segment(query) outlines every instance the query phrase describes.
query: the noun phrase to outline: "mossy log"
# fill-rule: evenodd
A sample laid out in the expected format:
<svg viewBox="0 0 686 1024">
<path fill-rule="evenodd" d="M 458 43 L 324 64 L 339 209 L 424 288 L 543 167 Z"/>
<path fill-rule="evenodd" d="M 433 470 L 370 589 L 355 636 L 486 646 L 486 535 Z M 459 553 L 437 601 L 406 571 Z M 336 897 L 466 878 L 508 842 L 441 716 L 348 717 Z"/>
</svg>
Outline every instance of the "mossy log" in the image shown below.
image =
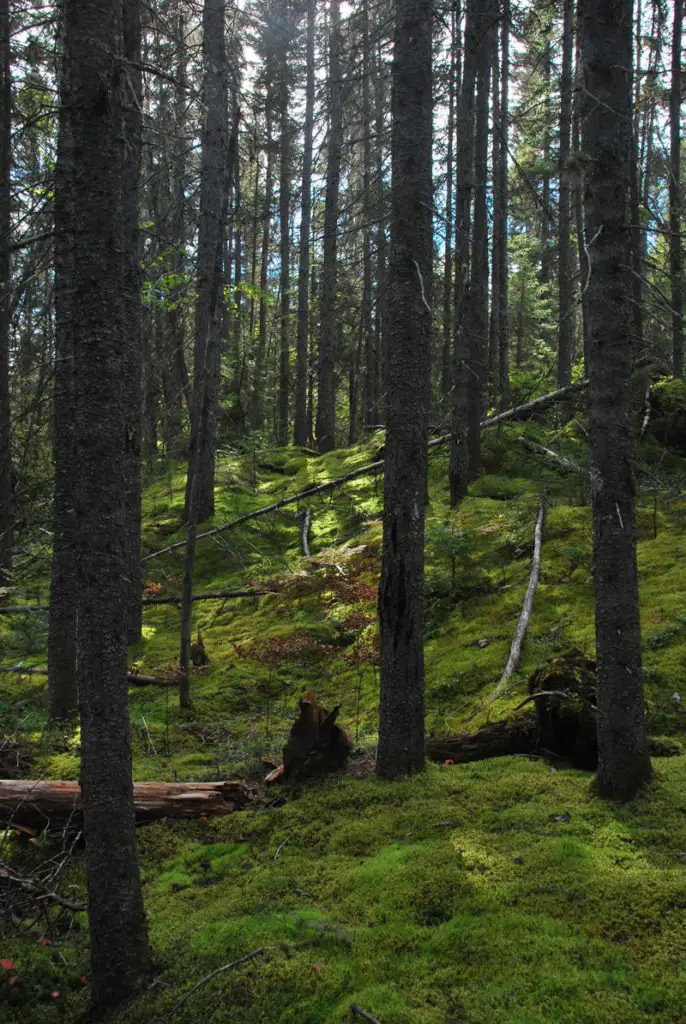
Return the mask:
<svg viewBox="0 0 686 1024">
<path fill-rule="evenodd" d="M 143 782 L 134 784 L 134 801 L 137 824 L 147 823 L 165 818 L 184 819 L 206 817 L 228 814 L 245 806 L 252 799 L 252 792 L 246 784 L 240 781 L 220 781 L 204 783 L 179 783 Z M 44 829 L 71 820 L 78 822 L 82 815 L 81 789 L 77 781 L 23 780 L 0 780 L 0 822 Z"/>
</svg>

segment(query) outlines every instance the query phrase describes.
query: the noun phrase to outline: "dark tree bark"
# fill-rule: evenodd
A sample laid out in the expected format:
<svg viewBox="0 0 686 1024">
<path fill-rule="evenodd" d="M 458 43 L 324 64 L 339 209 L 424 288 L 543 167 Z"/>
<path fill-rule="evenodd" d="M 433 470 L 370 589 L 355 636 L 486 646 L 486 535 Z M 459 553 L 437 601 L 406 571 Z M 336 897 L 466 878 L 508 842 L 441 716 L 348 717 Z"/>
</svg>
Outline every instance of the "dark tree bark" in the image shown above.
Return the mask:
<svg viewBox="0 0 686 1024">
<path fill-rule="evenodd" d="M 188 518 L 195 473 L 198 476 L 194 509 L 197 523 L 214 515 L 215 437 L 219 358 L 218 320 L 221 291 L 224 242 L 228 128 L 228 67 L 226 58 L 225 29 L 226 0 L 206 0 L 203 11 L 204 67 L 203 91 L 205 115 L 202 137 L 200 216 L 198 235 L 196 320 L 190 450 L 186 491 L 186 513 Z"/>
<path fill-rule="evenodd" d="M 632 150 L 630 164 L 631 244 L 631 251 L 633 310 L 633 326 L 636 355 L 644 351 L 644 247 L 641 226 L 640 158 L 639 151 L 640 111 L 641 90 L 643 85 L 641 66 L 642 43 L 641 35 L 642 15 L 642 0 L 636 0 L 635 5 L 636 16 L 635 37 L 641 44 L 635 47 L 635 65 L 632 69 L 633 77 L 634 111 L 632 117 Z M 580 5 L 584 0 L 577 0 Z"/>
<path fill-rule="evenodd" d="M 14 518 L 12 477 L 9 366 L 11 287 L 11 263 L 10 259 L 11 227 L 10 197 L 12 109 L 9 0 L 1 0 L 0 5 L 0 585 L 9 581 L 12 559 Z"/>
<path fill-rule="evenodd" d="M 269 83 L 265 109 L 266 129 L 266 170 L 264 200 L 262 215 L 262 235 L 259 284 L 260 292 L 258 323 L 258 334 L 255 358 L 252 410 L 252 421 L 254 429 L 261 430 L 264 426 L 264 395 L 265 385 L 264 378 L 267 344 L 267 304 L 266 300 L 271 239 L 273 191 L 272 99 Z"/>
<path fill-rule="evenodd" d="M 673 32 L 671 64 L 670 117 L 669 222 L 670 226 L 670 259 L 673 371 L 674 377 L 681 378 L 684 372 L 683 339 L 683 273 L 681 223 L 682 190 L 681 185 L 681 113 L 682 71 L 681 64 L 684 0 L 674 0 L 673 17 Z"/>
<path fill-rule="evenodd" d="M 127 505 L 123 481 L 130 461 L 124 339 L 129 326 L 122 283 L 128 234 L 122 184 L 126 171 L 124 106 L 127 102 L 126 76 L 122 72 L 122 0 L 67 0 L 67 49 L 69 65 L 73 156 L 74 263 L 72 300 L 76 395 L 74 454 L 77 474 L 76 499 L 76 552 L 78 587 L 78 675 L 81 704 L 81 783 L 84 808 L 93 1001 L 98 1014 L 114 1008 L 139 990 L 150 967 L 136 846 L 128 704 L 126 627 Z"/>
<path fill-rule="evenodd" d="M 362 116 L 364 137 L 363 142 L 363 279 L 362 302 L 362 333 L 364 353 L 364 382 L 363 413 L 365 426 L 376 425 L 378 375 L 373 312 L 372 224 L 374 216 L 374 198 L 372 192 L 372 143 L 371 74 L 372 70 L 369 7 L 368 0 L 364 0 L 362 12 L 363 24 Z M 351 426 L 355 420 L 351 414 Z"/>
<path fill-rule="evenodd" d="M 432 0 L 399 0 L 396 7 L 392 101 L 392 154 L 389 383 L 382 566 L 379 599 L 381 666 L 380 719 L 376 774 L 390 778 L 424 769 L 423 582 L 424 514 L 427 491 L 427 449 L 430 394 L 430 361 L 432 245 Z"/>
<path fill-rule="evenodd" d="M 470 375 L 467 363 L 466 337 L 464 326 L 467 292 L 469 286 L 470 244 L 472 229 L 471 205 L 474 182 L 474 112 L 477 54 L 476 0 L 468 0 L 466 7 L 463 73 L 457 119 L 456 189 L 457 195 L 456 211 L 455 270 L 454 298 L 455 320 L 453 335 L 453 381 L 452 434 L 449 470 L 451 505 L 455 506 L 467 494 L 468 482 L 468 379 Z"/>
<path fill-rule="evenodd" d="M 448 91 L 448 106 L 446 172 L 445 237 L 444 250 L 443 305 L 441 361 L 441 394 L 448 395 L 452 386 L 452 369 L 451 365 L 453 317 L 453 220 L 454 216 L 453 187 L 455 170 L 454 163 L 455 121 L 456 97 L 459 86 L 458 71 L 459 25 L 461 14 L 459 1 L 453 8 L 451 14 L 451 37 Z"/>
<path fill-rule="evenodd" d="M 290 373 L 289 357 L 290 293 L 290 212 L 291 190 L 291 147 L 289 109 L 290 91 L 285 80 L 286 70 L 282 66 L 279 86 L 280 126 L 281 133 L 280 151 L 279 208 L 280 232 L 280 315 L 279 334 L 280 340 L 279 357 L 279 386 L 277 416 L 277 442 L 285 446 L 288 442 L 288 424 Z"/>
<path fill-rule="evenodd" d="M 127 638 L 129 644 L 137 642 L 142 634 L 141 499 L 141 445 L 143 396 L 142 381 L 142 334 L 140 244 L 139 233 L 140 211 L 139 185 L 141 169 L 142 139 L 142 75 L 138 67 L 141 62 L 141 13 L 139 0 L 122 0 L 124 59 L 128 62 L 125 80 L 125 162 L 121 185 L 125 220 L 125 241 L 123 286 L 127 328 L 125 334 L 125 367 L 126 379 L 128 455 L 125 480 L 128 522 L 126 537 L 128 550 L 127 585 Z"/>
<path fill-rule="evenodd" d="M 583 339 L 584 375 L 588 376 L 589 371 L 590 329 L 590 320 L 587 285 L 589 270 L 589 262 L 585 246 L 583 202 L 583 172 L 578 168 L 574 178 L 573 196 L 576 236 L 577 240 Z M 575 74 L 575 86 L 573 96 L 573 148 L 576 153 L 581 152 L 581 109 L 582 89 L 581 48 L 583 0 L 577 0 L 576 9 Z"/>
<path fill-rule="evenodd" d="M 582 106 L 583 150 L 589 157 L 584 194 L 586 244 L 592 258 L 588 291 L 591 326 L 589 403 L 590 412 L 594 540 L 594 575 L 598 677 L 598 790 L 604 797 L 630 799 L 651 774 L 645 728 L 636 555 L 635 505 L 629 414 L 628 381 L 631 369 L 631 289 L 628 277 L 629 253 L 629 169 L 631 134 L 632 0 L 584 0 L 582 45 L 584 96 Z"/>
<path fill-rule="evenodd" d="M 552 56 L 551 37 L 552 29 L 552 11 L 548 12 L 543 11 L 543 17 L 548 16 L 551 20 L 544 30 L 545 36 L 542 60 L 542 71 L 544 83 L 543 113 L 544 131 L 542 159 L 543 165 L 540 211 L 541 217 L 541 253 L 540 280 L 543 285 L 550 284 L 552 263 L 551 254 L 551 218 L 550 214 L 551 178 L 551 88 Z"/>
<path fill-rule="evenodd" d="M 306 96 L 302 184 L 301 213 L 299 243 L 298 315 L 296 362 L 296 378 L 294 444 L 305 446 L 308 442 L 307 401 L 308 350 L 309 328 L 309 300 L 311 205 L 313 150 L 313 140 L 315 85 L 315 0 L 308 0 L 306 50 Z"/>
<path fill-rule="evenodd" d="M 497 317 L 498 331 L 498 391 L 501 408 L 506 408 L 509 404 L 509 243 L 508 233 L 509 205 L 508 158 L 509 146 L 509 95 L 510 9 L 510 0 L 502 0 L 501 17 L 501 81 L 499 147 L 500 152 L 497 172 L 495 204 L 501 228 L 498 238 L 498 250 L 500 270 Z"/>
<path fill-rule="evenodd" d="M 560 91 L 559 191 L 559 248 L 558 271 L 559 317 L 557 381 L 559 388 L 571 383 L 573 348 L 575 329 L 575 310 L 573 268 L 573 254 L 571 238 L 571 191 L 569 171 L 569 162 L 571 146 L 574 0 L 563 0 L 563 20 L 562 61 Z"/>
<path fill-rule="evenodd" d="M 481 468 L 481 437 L 480 422 L 482 417 L 488 370 L 488 197 L 488 134 L 491 52 L 495 19 L 492 0 L 481 4 L 477 35 L 476 72 L 476 98 L 474 124 L 474 166 L 472 238 L 470 275 L 464 310 L 464 341 L 467 363 L 467 469 L 469 481 L 475 479 Z"/>
<path fill-rule="evenodd" d="M 73 192 L 74 158 L 70 110 L 71 106 L 68 55 L 62 57 L 59 83 L 60 103 L 55 182 L 54 217 L 55 240 L 54 257 L 55 354 L 53 412 L 53 453 L 55 468 L 53 505 L 53 543 L 48 634 L 48 707 L 51 720 L 68 720 L 76 717 L 78 710 L 78 694 L 76 664 L 76 644 L 78 596 L 75 556 L 76 525 L 75 502 L 76 464 L 74 454 L 74 416 L 75 396 L 72 306 L 73 282 Z"/>
<path fill-rule="evenodd" d="M 340 0 L 331 0 L 329 47 L 329 130 L 327 150 L 327 173 L 324 218 L 321 311 L 318 375 L 317 440 L 320 451 L 326 452 L 335 448 L 336 402 L 335 358 L 336 354 L 336 330 L 337 256 L 339 197 L 342 157 L 343 133 L 342 70 L 341 59 Z"/>
<path fill-rule="evenodd" d="M 377 419 L 380 424 L 384 421 L 387 398 L 387 357 L 388 353 L 387 336 L 387 247 L 387 197 L 384 176 L 384 160 L 386 149 L 385 116 L 385 77 L 380 43 L 377 47 L 377 57 L 375 67 L 375 97 L 374 122 L 376 138 L 375 151 L 377 184 L 376 191 L 376 210 L 377 226 L 376 231 L 375 306 L 374 327 L 377 370 Z"/>
</svg>

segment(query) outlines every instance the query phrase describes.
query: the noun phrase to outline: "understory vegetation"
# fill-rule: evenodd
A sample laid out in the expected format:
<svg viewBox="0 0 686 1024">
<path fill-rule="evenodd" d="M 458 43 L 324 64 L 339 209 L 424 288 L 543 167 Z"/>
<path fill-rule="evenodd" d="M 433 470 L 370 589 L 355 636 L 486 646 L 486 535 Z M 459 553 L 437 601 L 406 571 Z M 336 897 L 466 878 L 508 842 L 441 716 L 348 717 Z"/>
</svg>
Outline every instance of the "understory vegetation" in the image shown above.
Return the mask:
<svg viewBox="0 0 686 1024">
<path fill-rule="evenodd" d="M 327 709 L 336 705 L 356 748 L 346 768 L 332 778 L 268 788 L 254 808 L 211 820 L 159 823 L 138 829 L 145 898 L 157 972 L 155 985 L 116 1020 L 308 1024 L 349 1021 L 354 1003 L 385 1024 L 544 1024 L 679 1022 L 686 1004 L 686 757 L 679 753 L 686 736 L 686 617 L 684 459 L 651 438 L 642 441 L 637 464 L 641 608 L 649 733 L 675 756 L 655 760 L 655 779 L 636 801 L 619 807 L 595 799 L 589 774 L 541 758 L 513 757 L 466 765 L 433 765 L 413 780 L 388 784 L 372 777 L 378 698 L 376 610 L 383 482 L 379 475 L 362 476 L 311 502 L 310 559 L 302 556 L 303 503 L 199 541 L 195 591 L 253 587 L 266 595 L 195 603 L 194 633 L 200 632 L 210 664 L 192 673 L 192 711 L 180 712 L 175 688 L 139 685 L 130 688 L 135 780 L 261 779 L 277 762 L 300 698 L 310 690 Z M 551 422 L 507 425 L 484 432 L 484 471 L 458 509 L 449 509 L 446 450 L 431 452 L 426 555 L 426 731 L 437 736 L 465 732 L 505 716 L 522 700 L 530 673 L 570 649 L 594 655 L 594 638 L 587 442 L 582 407 Z M 9 1022 L 75 1020 L 86 1010 L 88 947 L 86 913 L 56 912 L 25 921 L 1 920 L 0 1017 Z M 45 616 L 0 616 L 1 664 L 24 667 L 0 677 L 1 775 L 75 779 L 79 770 L 79 734 L 48 729 L 44 678 L 26 674 L 27 666 L 45 666 Z M 302 449 L 267 447 L 258 437 L 219 454 L 215 526 L 378 459 L 382 433 L 362 445 L 316 458 Z M 184 465 L 169 464 L 147 481 L 144 497 L 144 554 L 183 538 Z M 171 677 L 178 661 L 179 612 L 173 604 L 145 607 L 143 641 L 130 650 L 131 665 L 143 676 Z M 505 665 L 529 577 L 534 523 L 542 495 L 546 510 L 541 576 L 520 667 L 504 697 L 486 706 Z M 29 837 L 13 830 L 0 839 L 2 860 L 30 871 L 73 845 L 55 834 Z M 147 593 L 162 596 L 180 593 L 180 552 L 146 561 Z M 60 877 L 60 892 L 83 901 L 82 851 L 77 841 Z M 46 603 L 48 562 L 39 562 L 24 595 L 27 603 Z M 522 442 L 540 442 L 580 468 L 567 473 Z M 207 974 L 256 950 L 258 954 L 191 991 Z"/>
</svg>

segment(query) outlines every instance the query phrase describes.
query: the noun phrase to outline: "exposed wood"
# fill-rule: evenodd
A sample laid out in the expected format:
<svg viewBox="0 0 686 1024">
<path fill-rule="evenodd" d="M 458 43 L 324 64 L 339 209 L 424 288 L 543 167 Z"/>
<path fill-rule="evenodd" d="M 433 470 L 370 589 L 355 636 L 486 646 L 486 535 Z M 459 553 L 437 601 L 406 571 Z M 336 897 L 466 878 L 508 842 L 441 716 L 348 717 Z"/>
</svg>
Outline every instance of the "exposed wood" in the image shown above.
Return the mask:
<svg viewBox="0 0 686 1024">
<path fill-rule="evenodd" d="M 492 703 L 501 695 L 520 660 L 522 647 L 532 610 L 534 597 L 537 587 L 540 574 L 540 570 L 544 513 L 544 506 L 543 501 L 539 508 L 536 521 L 534 535 L 534 550 L 532 562 L 532 568 L 523 606 L 512 643 L 509 657 L 504 671 L 488 703 Z"/>
<path fill-rule="evenodd" d="M 134 800 L 137 824 L 142 824 L 166 818 L 185 819 L 228 814 L 247 805 L 254 794 L 242 781 L 218 781 L 203 783 L 179 783 L 145 782 L 134 784 Z M 21 825 L 42 827 L 57 825 L 66 821 L 79 822 L 82 816 L 81 790 L 77 781 L 14 780 L 0 780 L 0 820 Z"/>
<path fill-rule="evenodd" d="M 588 472 L 577 464 L 553 451 L 545 446 L 520 436 L 519 440 L 526 448 L 536 454 L 543 456 L 552 462 L 562 471 L 583 474 Z"/>
<path fill-rule="evenodd" d="M 301 544 L 303 556 L 307 558 L 311 558 L 311 553 L 309 543 L 309 539 L 312 514 L 311 506 L 308 506 L 303 515 L 303 521 L 301 531 Z"/>
<path fill-rule="evenodd" d="M 381 459 L 354 470 L 336 479 L 320 484 L 314 484 L 295 494 L 263 507 L 237 517 L 212 529 L 198 534 L 197 540 L 214 537 L 244 524 L 248 522 L 320 494 L 336 489 L 351 481 L 373 473 L 383 473 L 385 464 Z M 542 396 L 530 402 L 512 408 L 482 421 L 481 428 L 485 429 L 509 421 L 527 419 L 543 411 L 572 394 L 585 389 L 589 382 L 585 380 Z M 142 561 L 148 561 L 184 547 L 186 542 L 182 540 L 147 555 Z M 432 440 L 427 444 L 430 450 L 445 444 L 451 439 L 451 433 Z"/>
</svg>

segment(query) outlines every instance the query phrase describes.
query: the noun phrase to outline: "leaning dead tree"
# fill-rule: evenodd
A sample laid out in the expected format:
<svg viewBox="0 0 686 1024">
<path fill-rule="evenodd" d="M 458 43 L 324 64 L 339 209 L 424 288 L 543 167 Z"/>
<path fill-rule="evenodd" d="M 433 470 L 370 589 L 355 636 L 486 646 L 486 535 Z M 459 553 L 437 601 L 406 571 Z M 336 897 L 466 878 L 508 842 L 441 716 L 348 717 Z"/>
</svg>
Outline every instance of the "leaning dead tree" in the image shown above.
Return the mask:
<svg viewBox="0 0 686 1024">
<path fill-rule="evenodd" d="M 532 561 L 532 568 L 523 606 L 511 646 L 510 654 L 504 671 L 488 703 L 492 703 L 502 694 L 509 680 L 519 663 L 523 643 L 532 611 L 534 598 L 538 583 L 540 574 L 543 526 L 544 520 L 544 501 L 542 501 L 537 514 L 534 535 L 534 549 Z"/>
</svg>

